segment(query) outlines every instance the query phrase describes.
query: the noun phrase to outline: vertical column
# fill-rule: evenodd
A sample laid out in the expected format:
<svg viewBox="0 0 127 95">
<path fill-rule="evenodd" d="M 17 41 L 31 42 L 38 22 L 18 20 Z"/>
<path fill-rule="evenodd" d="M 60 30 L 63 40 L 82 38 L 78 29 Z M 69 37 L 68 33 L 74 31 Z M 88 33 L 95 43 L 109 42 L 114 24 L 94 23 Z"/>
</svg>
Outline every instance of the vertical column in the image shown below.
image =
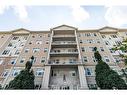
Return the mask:
<svg viewBox="0 0 127 95">
<path fill-rule="evenodd" d="M 46 59 L 47 65 L 50 57 L 50 53 L 52 41 L 53 33 L 54 33 L 52 29 L 51 30 L 51 36 L 49 46 L 48 50 L 47 61 Z"/>
<path fill-rule="evenodd" d="M 75 32 L 74 31 L 76 39 L 77 47 L 79 54 L 79 59 L 81 62 L 81 56 L 80 49 L 78 41 L 77 33 L 76 32 L 78 30 L 75 30 Z"/>
<path fill-rule="evenodd" d="M 50 76 L 50 72 L 51 66 L 45 66 L 45 70 L 42 82 L 42 88 L 40 89 L 48 89 L 49 82 Z"/>
<path fill-rule="evenodd" d="M 80 83 L 80 87 L 81 85 L 80 89 L 88 89 L 87 82 L 85 74 L 85 71 L 83 66 L 78 66 L 79 75 Z"/>
</svg>

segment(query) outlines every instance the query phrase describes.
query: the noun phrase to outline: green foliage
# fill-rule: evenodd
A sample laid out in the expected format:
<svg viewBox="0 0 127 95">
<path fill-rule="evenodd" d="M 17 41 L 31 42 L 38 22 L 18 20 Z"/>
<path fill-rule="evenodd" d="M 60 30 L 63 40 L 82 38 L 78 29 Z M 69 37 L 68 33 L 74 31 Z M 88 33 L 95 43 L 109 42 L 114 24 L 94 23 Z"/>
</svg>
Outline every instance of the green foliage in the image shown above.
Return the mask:
<svg viewBox="0 0 127 95">
<path fill-rule="evenodd" d="M 31 69 L 32 65 L 33 64 L 29 61 L 27 61 L 25 65 L 25 69 L 29 71 Z"/>
<path fill-rule="evenodd" d="M 34 56 L 32 56 L 31 59 L 34 60 Z"/>
<path fill-rule="evenodd" d="M 127 85 L 126 85 L 124 80 L 122 79 L 121 78 L 117 73 L 118 72 L 116 72 L 112 70 L 111 71 L 110 69 L 109 74 L 107 78 L 107 80 L 110 84 L 110 87 L 115 87 L 117 89 L 127 89 Z"/>
<path fill-rule="evenodd" d="M 98 61 L 98 62 L 102 60 L 102 58 L 98 51 L 95 51 L 94 55 L 96 60 Z"/>
<path fill-rule="evenodd" d="M 10 82 L 6 87 L 5 89 L 34 89 L 34 81 L 35 77 L 33 71 L 34 70 L 30 70 L 32 66 L 32 63 L 29 61 L 27 61 L 25 69 L 21 71 L 19 75 L 18 75 L 11 81 Z"/>
<path fill-rule="evenodd" d="M 0 89 L 2 89 L 1 83 L 0 85 Z"/>
<path fill-rule="evenodd" d="M 127 39 L 126 39 L 122 42 L 123 43 L 117 46 L 115 44 L 113 49 L 112 47 L 112 50 L 117 51 L 119 52 L 119 57 L 126 59 L 124 61 L 126 66 L 127 64 L 127 57 L 125 55 L 121 54 L 118 50 L 121 50 L 123 52 L 127 52 Z"/>
<path fill-rule="evenodd" d="M 96 65 L 96 67 L 95 71 L 97 74 L 103 72 L 105 70 L 109 70 L 110 68 L 105 62 L 101 61 L 100 60 L 99 64 Z"/>
<path fill-rule="evenodd" d="M 94 51 L 97 51 L 97 47 L 94 47 Z"/>
<path fill-rule="evenodd" d="M 95 58 L 98 60 L 98 64 L 97 64 L 95 69 L 96 75 L 95 79 L 98 86 L 99 87 L 102 89 L 114 89 L 112 88 L 121 89 L 127 89 L 127 85 L 125 83 L 123 79 L 121 79 L 121 77 L 116 73 L 118 72 L 116 72 L 109 67 L 109 65 L 102 61 L 101 55 L 100 55 L 98 51 L 95 51 L 94 56 L 95 54 Z"/>
<path fill-rule="evenodd" d="M 118 73 L 110 69 L 107 70 L 106 68 L 105 70 L 102 71 L 104 72 L 100 72 L 96 77 L 96 82 L 98 86 L 102 89 L 114 89 L 112 88 L 120 89 L 127 89 L 127 85 L 125 83 L 123 79 L 121 79 L 121 77 L 117 74 Z"/>
</svg>

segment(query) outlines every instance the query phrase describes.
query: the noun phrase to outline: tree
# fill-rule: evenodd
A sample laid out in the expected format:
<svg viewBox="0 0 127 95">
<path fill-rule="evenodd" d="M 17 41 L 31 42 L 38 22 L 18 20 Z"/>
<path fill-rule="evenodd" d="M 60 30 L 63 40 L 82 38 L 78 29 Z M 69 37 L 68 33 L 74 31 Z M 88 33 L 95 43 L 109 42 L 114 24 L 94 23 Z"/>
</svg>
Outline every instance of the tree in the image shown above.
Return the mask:
<svg viewBox="0 0 127 95">
<path fill-rule="evenodd" d="M 120 57 L 124 59 L 123 60 L 126 66 L 127 64 L 127 56 L 126 55 L 121 53 L 120 51 L 125 52 L 127 52 L 127 39 L 126 39 L 121 42 L 123 43 L 118 45 L 114 45 L 113 49 L 112 47 L 112 50 L 117 51 L 118 51 Z"/>
<path fill-rule="evenodd" d="M 98 51 L 97 52 L 97 47 L 94 47 L 94 52 L 95 50 L 94 55 L 97 62 L 98 60 L 98 62 L 102 60 L 102 58 Z"/>
<path fill-rule="evenodd" d="M 98 86 L 99 87 L 102 89 L 115 89 L 113 88 L 120 89 L 127 89 L 127 86 L 124 81 L 117 73 L 118 72 L 116 72 L 110 68 L 108 64 L 107 64 L 103 61 L 101 56 L 97 50 L 98 49 L 96 49 L 94 54 L 95 58 L 96 59 L 98 63 L 95 68 L 96 75 L 95 79 Z"/>
<path fill-rule="evenodd" d="M 0 85 L 0 89 L 2 89 L 1 83 Z"/>
<path fill-rule="evenodd" d="M 34 61 L 27 61 L 25 67 L 25 69 L 21 71 L 19 75 L 18 75 L 11 81 L 10 82 L 6 87 L 5 89 L 34 89 L 34 81 L 35 77 L 33 71 L 32 69 L 31 71 L 32 63 Z"/>
<path fill-rule="evenodd" d="M 112 49 L 112 50 L 117 51 L 118 51 L 119 55 L 120 58 L 121 56 L 123 63 L 124 61 L 125 68 L 122 68 L 121 70 L 123 74 L 121 74 L 123 75 L 121 76 L 126 78 L 126 83 L 127 81 L 127 75 L 126 71 L 127 67 L 126 69 L 127 63 L 127 55 L 119 53 L 121 52 L 119 51 L 126 52 L 127 52 L 127 39 L 126 39 L 122 41 L 122 44 L 116 46 L 115 44 L 113 48 Z"/>
</svg>

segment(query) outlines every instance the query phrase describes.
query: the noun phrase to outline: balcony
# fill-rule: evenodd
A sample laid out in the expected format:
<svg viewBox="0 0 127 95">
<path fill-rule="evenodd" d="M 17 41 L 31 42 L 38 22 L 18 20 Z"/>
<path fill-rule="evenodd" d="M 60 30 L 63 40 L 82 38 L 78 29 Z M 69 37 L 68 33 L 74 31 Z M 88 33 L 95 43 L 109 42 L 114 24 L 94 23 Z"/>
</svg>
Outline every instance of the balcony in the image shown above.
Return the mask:
<svg viewBox="0 0 127 95">
<path fill-rule="evenodd" d="M 76 39 L 75 35 L 56 35 L 54 36 L 53 37 L 53 41 L 75 41 L 75 37 Z"/>
<path fill-rule="evenodd" d="M 81 62 L 79 61 L 71 61 L 73 62 L 65 61 L 58 61 L 54 62 L 53 60 L 49 60 L 48 63 L 48 64 L 53 65 L 74 65 L 81 64 Z"/>
<path fill-rule="evenodd" d="M 62 47 L 63 48 L 67 48 L 71 47 L 76 48 L 77 46 L 76 42 L 74 41 L 54 41 L 56 42 L 52 42 L 52 47 L 58 48 Z"/>
<path fill-rule="evenodd" d="M 77 54 L 79 54 L 77 49 L 71 49 L 69 50 L 51 50 L 50 55 L 51 57 L 55 57 L 53 56 L 57 57 L 61 57 L 64 56 L 62 57 L 69 56 L 74 56 L 74 57 L 79 55 Z"/>
</svg>

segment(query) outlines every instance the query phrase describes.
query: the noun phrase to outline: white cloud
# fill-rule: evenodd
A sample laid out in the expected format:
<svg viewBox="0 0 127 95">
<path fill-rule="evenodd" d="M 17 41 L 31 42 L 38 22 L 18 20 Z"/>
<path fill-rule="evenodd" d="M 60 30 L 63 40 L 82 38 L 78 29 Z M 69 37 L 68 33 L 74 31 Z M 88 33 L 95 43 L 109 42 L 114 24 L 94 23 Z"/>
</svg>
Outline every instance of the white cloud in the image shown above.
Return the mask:
<svg viewBox="0 0 127 95">
<path fill-rule="evenodd" d="M 4 14 L 5 10 L 6 10 L 10 7 L 7 6 L 5 1 L 0 1 L 0 15 Z"/>
<path fill-rule="evenodd" d="M 20 21 L 25 22 L 26 22 L 30 21 L 28 17 L 28 14 L 25 6 L 23 5 L 17 4 L 19 5 L 13 5 L 12 7 L 14 11 L 14 14 L 18 17 Z M 6 10 L 8 10 L 11 6 L 4 3 L 1 3 L 0 6 L 0 15 L 3 15 L 4 14 Z"/>
<path fill-rule="evenodd" d="M 71 6 L 72 12 L 73 17 L 75 21 L 80 22 L 81 22 L 88 19 L 90 17 L 88 12 L 80 6 Z"/>
<path fill-rule="evenodd" d="M 125 6 L 109 6 L 107 9 L 105 16 L 105 18 L 108 22 L 109 25 L 116 26 L 124 26 L 122 25 L 127 24 L 127 7 Z"/>
<path fill-rule="evenodd" d="M 28 22 L 29 21 L 28 14 L 26 10 L 26 7 L 22 5 L 17 5 L 19 6 L 15 6 L 13 7 L 14 9 L 15 14 L 19 17 L 20 20 L 24 22 Z"/>
<path fill-rule="evenodd" d="M 5 6 L 0 6 L 0 15 L 3 14 L 6 8 Z"/>
</svg>

